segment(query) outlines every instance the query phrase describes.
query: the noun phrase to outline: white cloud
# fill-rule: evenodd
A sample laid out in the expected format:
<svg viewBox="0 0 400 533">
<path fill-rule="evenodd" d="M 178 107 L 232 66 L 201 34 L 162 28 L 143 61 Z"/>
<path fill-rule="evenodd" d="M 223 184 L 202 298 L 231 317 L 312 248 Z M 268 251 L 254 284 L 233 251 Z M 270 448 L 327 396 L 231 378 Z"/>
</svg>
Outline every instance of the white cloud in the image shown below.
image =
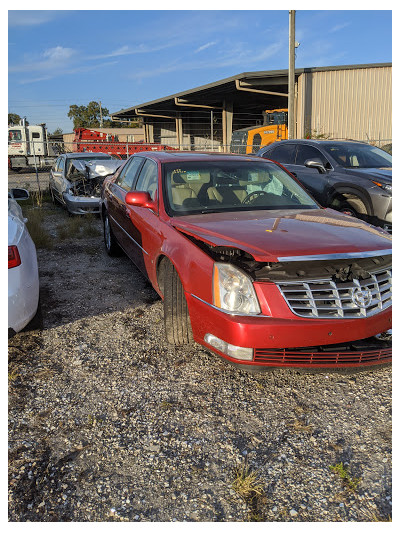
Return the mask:
<svg viewBox="0 0 400 533">
<path fill-rule="evenodd" d="M 350 23 L 348 22 L 340 24 L 339 24 L 335 26 L 329 30 L 329 33 L 333 33 L 341 30 L 345 28 L 346 27 L 350 26 Z"/>
<path fill-rule="evenodd" d="M 283 41 L 272 43 L 257 53 L 250 49 L 247 43 L 235 43 L 235 47 L 230 47 L 229 52 L 224 51 L 213 57 L 212 63 L 207 59 L 196 61 L 179 58 L 172 62 L 161 66 L 140 71 L 137 71 L 127 77 L 130 79 L 141 80 L 147 78 L 153 77 L 172 72 L 205 69 L 231 67 L 246 68 L 250 65 L 256 65 L 275 55 L 281 50 L 284 45 Z"/>
<path fill-rule="evenodd" d="M 24 63 L 14 65 L 9 67 L 9 72 L 46 72 L 54 70 L 59 70 L 71 64 L 71 61 L 76 54 L 76 51 L 71 48 L 67 48 L 58 46 L 45 50 L 39 57 L 26 57 Z"/>
<path fill-rule="evenodd" d="M 52 62 L 64 61 L 67 60 L 73 56 L 75 52 L 73 49 L 69 48 L 65 48 L 60 46 L 55 47 L 44 51 L 43 56 Z"/>
<path fill-rule="evenodd" d="M 202 51 L 218 43 L 216 41 L 212 41 L 205 44 L 196 49 L 194 53 L 197 53 Z"/>
<path fill-rule="evenodd" d="M 20 10 L 16 11 L 10 10 L 8 13 L 8 24 L 10 27 L 23 26 L 31 26 L 38 25 L 50 22 L 64 13 L 64 11 L 44 11 L 40 10 L 34 11 Z"/>
</svg>

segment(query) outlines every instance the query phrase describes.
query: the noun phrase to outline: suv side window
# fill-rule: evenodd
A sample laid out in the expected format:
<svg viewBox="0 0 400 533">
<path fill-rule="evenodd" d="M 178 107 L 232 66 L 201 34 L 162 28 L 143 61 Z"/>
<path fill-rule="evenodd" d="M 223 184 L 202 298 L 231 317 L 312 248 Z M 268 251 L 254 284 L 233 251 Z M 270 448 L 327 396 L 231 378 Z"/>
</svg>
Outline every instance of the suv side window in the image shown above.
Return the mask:
<svg viewBox="0 0 400 533">
<path fill-rule="evenodd" d="M 61 157 L 58 162 L 57 171 L 59 172 L 63 172 L 65 164 L 65 159 L 62 157 Z"/>
<path fill-rule="evenodd" d="M 135 188 L 135 190 L 140 191 L 149 192 L 153 201 L 155 198 L 158 187 L 158 168 L 156 163 L 148 159 L 147 159 L 139 175 Z"/>
<path fill-rule="evenodd" d="M 270 151 L 262 156 L 268 158 L 269 158 L 274 160 L 282 164 L 294 164 L 295 160 L 296 145 L 289 143 L 283 142 Z"/>
<path fill-rule="evenodd" d="M 123 189 L 127 191 L 131 191 L 137 172 L 140 167 L 142 163 L 143 159 L 139 157 L 134 157 L 125 167 L 118 177 L 115 182 L 118 185 Z"/>
<path fill-rule="evenodd" d="M 327 161 L 326 157 L 315 147 L 304 144 L 299 144 L 297 154 L 296 161 L 296 165 L 304 165 L 305 161 L 310 159 L 314 160 L 316 159 L 321 161 L 325 165 Z"/>
</svg>

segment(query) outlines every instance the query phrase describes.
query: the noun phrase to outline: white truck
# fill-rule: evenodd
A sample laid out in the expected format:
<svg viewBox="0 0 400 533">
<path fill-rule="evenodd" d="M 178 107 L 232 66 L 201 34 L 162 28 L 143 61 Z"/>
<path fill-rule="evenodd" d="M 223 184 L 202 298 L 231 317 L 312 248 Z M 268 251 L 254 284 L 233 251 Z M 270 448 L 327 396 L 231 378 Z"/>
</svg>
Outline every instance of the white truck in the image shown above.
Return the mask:
<svg viewBox="0 0 400 533">
<path fill-rule="evenodd" d="M 51 167 L 58 155 L 49 141 L 47 130 L 45 124 L 33 125 L 27 125 L 24 119 L 17 125 L 8 125 L 8 168 L 17 172 L 23 169 L 28 169 L 35 168 L 41 169 Z"/>
</svg>

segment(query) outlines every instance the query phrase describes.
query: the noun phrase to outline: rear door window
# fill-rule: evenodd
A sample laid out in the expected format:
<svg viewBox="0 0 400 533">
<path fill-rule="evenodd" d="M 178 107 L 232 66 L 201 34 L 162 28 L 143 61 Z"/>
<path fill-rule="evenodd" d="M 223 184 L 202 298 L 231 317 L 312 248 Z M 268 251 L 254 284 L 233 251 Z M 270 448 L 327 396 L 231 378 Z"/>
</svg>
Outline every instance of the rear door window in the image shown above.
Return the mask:
<svg viewBox="0 0 400 533">
<path fill-rule="evenodd" d="M 295 164 L 295 159 L 296 145 L 284 142 L 283 142 L 267 153 L 264 154 L 263 157 L 271 159 L 283 164 Z"/>
</svg>

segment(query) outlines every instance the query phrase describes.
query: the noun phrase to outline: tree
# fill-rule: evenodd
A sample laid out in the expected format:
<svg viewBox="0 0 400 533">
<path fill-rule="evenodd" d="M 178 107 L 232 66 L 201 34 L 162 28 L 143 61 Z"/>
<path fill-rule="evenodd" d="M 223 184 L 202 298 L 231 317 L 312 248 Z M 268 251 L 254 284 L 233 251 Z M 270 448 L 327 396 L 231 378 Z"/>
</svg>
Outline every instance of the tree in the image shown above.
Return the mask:
<svg viewBox="0 0 400 533">
<path fill-rule="evenodd" d="M 21 120 L 21 117 L 18 115 L 14 113 L 9 113 L 8 116 L 8 124 L 11 125 L 18 125 Z"/>
<path fill-rule="evenodd" d="M 93 128 L 100 127 L 101 119 L 102 117 L 103 127 L 121 127 L 123 124 L 104 118 L 109 116 L 109 110 L 102 106 L 100 111 L 100 102 L 92 101 L 86 106 L 71 105 L 67 116 L 73 120 L 73 128 Z M 137 127 L 139 126 L 138 122 L 127 125 L 123 125 L 123 127 Z"/>
<path fill-rule="evenodd" d="M 59 126 L 58 128 L 56 128 L 52 134 L 53 135 L 60 135 L 64 132 L 63 131 Z"/>
<path fill-rule="evenodd" d="M 73 125 L 74 129 L 82 127 L 87 128 L 100 127 L 100 106 L 98 102 L 92 101 L 86 106 L 82 105 L 83 106 L 71 105 L 67 116 L 73 120 Z M 108 116 L 109 112 L 107 108 L 102 108 L 102 113 L 103 117 Z"/>
</svg>

